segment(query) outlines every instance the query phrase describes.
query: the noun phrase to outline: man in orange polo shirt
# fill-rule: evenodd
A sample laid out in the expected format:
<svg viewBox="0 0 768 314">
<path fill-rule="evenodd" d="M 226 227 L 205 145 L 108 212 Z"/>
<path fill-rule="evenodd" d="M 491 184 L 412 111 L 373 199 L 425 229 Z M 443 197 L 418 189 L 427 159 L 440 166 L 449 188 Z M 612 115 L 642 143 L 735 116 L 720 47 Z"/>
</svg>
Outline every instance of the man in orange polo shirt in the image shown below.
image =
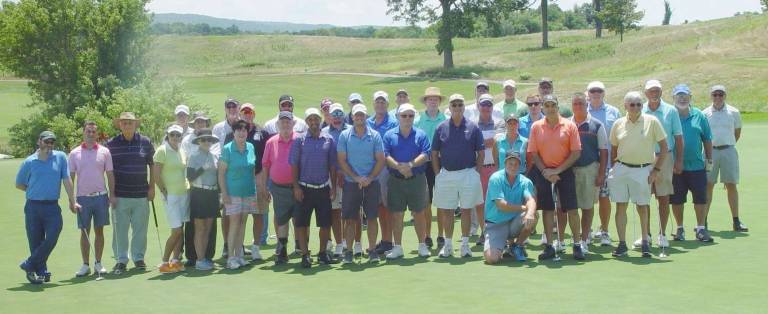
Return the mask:
<svg viewBox="0 0 768 314">
<path fill-rule="evenodd" d="M 552 184 L 556 188 L 561 209 L 568 213 L 569 220 L 576 223 L 571 223 L 572 239 L 580 239 L 579 215 L 577 209 L 575 177 L 571 166 L 579 159 L 581 152 L 581 145 L 577 126 L 569 120 L 560 116 L 558 103 L 556 97 L 549 95 L 542 96 L 545 119 L 539 120 L 532 125 L 529 140 L 528 151 L 532 156 L 534 164 L 528 175 L 534 183 L 537 193 L 537 203 L 539 208 L 543 210 L 544 231 L 547 239 L 553 239 L 552 232 L 555 206 L 552 194 Z M 539 260 L 553 259 L 556 255 L 555 250 L 551 244 L 547 244 L 545 250 L 538 256 Z M 584 256 L 579 241 L 574 240 L 573 249 L 574 259 L 583 260 Z"/>
</svg>

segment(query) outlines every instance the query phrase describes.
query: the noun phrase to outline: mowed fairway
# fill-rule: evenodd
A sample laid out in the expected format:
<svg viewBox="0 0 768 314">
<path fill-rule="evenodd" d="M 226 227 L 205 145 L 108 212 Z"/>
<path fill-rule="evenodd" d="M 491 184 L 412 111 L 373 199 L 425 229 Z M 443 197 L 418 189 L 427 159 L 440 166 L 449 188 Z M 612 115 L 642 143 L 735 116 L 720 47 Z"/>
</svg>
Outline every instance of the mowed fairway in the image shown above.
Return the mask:
<svg viewBox="0 0 768 314">
<path fill-rule="evenodd" d="M 154 269 L 144 273 L 133 270 L 121 276 L 108 275 L 105 281 L 95 282 L 94 277 L 74 278 L 74 273 L 80 263 L 75 216 L 64 209 L 65 227 L 49 263 L 54 281 L 40 286 L 28 285 L 17 265 L 27 255 L 27 244 L 23 224 L 23 193 L 12 188 L 12 183 L 8 182 L 0 197 L 5 205 L 5 217 L 0 222 L 3 238 L 0 248 L 3 254 L 0 270 L 0 299 L 4 313 L 16 313 L 51 309 L 57 312 L 104 312 L 123 313 L 139 311 L 164 312 L 306 311 L 317 312 L 457 312 L 524 311 L 532 313 L 545 312 L 738 312 L 761 312 L 767 271 L 762 262 L 768 256 L 761 243 L 766 234 L 768 214 L 762 209 L 768 198 L 764 192 L 768 186 L 768 170 L 763 165 L 764 152 L 762 134 L 768 132 L 767 123 L 751 123 L 746 125 L 739 145 L 742 180 L 740 185 L 742 216 L 752 231 L 746 235 L 731 232 L 724 190 L 719 185 L 709 221 L 715 243 L 704 246 L 695 241 L 673 242 L 667 258 L 642 259 L 637 252 L 630 252 L 630 257 L 618 260 L 610 257 L 610 248 L 594 247 L 586 262 L 577 263 L 572 260 L 570 249 L 561 262 L 539 263 L 533 259 L 541 251 L 537 245 L 529 245 L 528 250 L 531 259 L 525 263 L 506 261 L 500 266 L 485 266 L 480 258 L 480 247 L 474 247 L 475 257 L 444 259 L 415 257 L 416 242 L 413 228 L 407 225 L 404 236 L 406 258 L 395 262 L 383 262 L 379 265 L 315 266 L 309 270 L 301 269 L 295 257 L 288 266 L 274 267 L 271 256 L 274 240 L 262 251 L 269 260 L 237 271 L 218 269 L 213 272 L 190 271 L 174 275 L 162 275 Z M 156 265 L 160 260 L 154 226 L 149 226 L 147 259 L 148 265 Z M 9 181 L 15 176 L 20 160 L 0 161 L 0 176 Z M 161 202 L 157 202 L 161 241 L 169 234 Z M 686 229 L 688 237 L 692 238 L 693 211 L 689 206 L 686 210 Z M 104 261 L 107 267 L 112 267 L 111 251 L 106 249 Z M 632 238 L 632 223 L 637 215 L 630 215 L 627 235 Z M 310 246 L 317 253 L 317 241 L 315 235 Z M 111 227 L 107 232 L 107 244 L 111 243 Z"/>
</svg>

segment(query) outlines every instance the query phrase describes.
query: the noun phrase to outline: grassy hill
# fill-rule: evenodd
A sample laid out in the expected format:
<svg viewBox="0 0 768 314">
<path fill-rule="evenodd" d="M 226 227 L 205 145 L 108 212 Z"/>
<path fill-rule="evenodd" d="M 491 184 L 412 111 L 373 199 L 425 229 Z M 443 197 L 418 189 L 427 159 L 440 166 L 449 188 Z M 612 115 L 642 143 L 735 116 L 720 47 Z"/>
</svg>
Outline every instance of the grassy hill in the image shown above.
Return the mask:
<svg viewBox="0 0 768 314">
<path fill-rule="evenodd" d="M 273 33 L 286 32 L 293 32 L 334 27 L 334 25 L 326 24 L 311 24 L 280 22 L 254 21 L 247 21 L 241 20 L 220 18 L 196 14 L 159 13 L 154 14 L 153 23 L 174 23 L 197 24 L 204 23 L 214 27 L 219 27 L 226 28 L 235 25 L 242 31 L 253 32 Z"/>
<path fill-rule="evenodd" d="M 540 34 L 488 39 L 480 38 L 454 40 L 456 66 L 471 66 L 485 78 L 496 80 L 530 78 L 527 82 L 533 82 L 543 75 L 555 78 L 557 92 L 564 95 L 583 90 L 589 80 L 598 79 L 607 82 L 610 102 L 617 104 L 626 91 L 640 88 L 642 83 L 649 78 L 660 78 L 669 89 L 677 82 L 689 82 L 700 102 L 706 100 L 706 87 L 722 82 L 731 88 L 730 100 L 751 111 L 765 111 L 768 92 L 768 42 L 764 39 L 768 31 L 768 15 L 743 16 L 677 26 L 648 27 L 638 32 L 629 32 L 621 44 L 615 35 L 595 40 L 592 31 L 551 32 L 550 39 L 553 49 L 539 50 Z M 409 75 L 441 65 L 442 59 L 434 50 L 435 39 L 372 39 L 271 35 L 262 36 L 244 35 L 215 37 L 183 36 L 162 36 L 157 38 L 150 56 L 161 74 L 186 78 L 203 76 L 212 79 L 227 75 L 297 74 L 321 72 L 359 72 Z"/>
</svg>

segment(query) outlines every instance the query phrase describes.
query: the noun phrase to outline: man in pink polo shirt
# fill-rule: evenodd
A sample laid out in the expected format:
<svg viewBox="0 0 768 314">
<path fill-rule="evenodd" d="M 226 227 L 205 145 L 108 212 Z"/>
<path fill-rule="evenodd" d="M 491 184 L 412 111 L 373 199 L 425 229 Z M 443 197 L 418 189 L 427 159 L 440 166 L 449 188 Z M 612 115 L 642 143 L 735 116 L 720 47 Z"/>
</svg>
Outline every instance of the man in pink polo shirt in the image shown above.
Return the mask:
<svg viewBox="0 0 768 314">
<path fill-rule="evenodd" d="M 266 142 L 262 164 L 263 168 L 259 182 L 258 193 L 261 193 L 259 197 L 267 197 L 266 182 L 268 177 L 270 181 L 269 191 L 272 195 L 274 214 L 274 218 L 277 224 L 278 246 L 277 250 L 276 265 L 288 263 L 287 242 L 289 228 L 288 224 L 294 213 L 298 213 L 299 206 L 293 195 L 293 185 L 292 168 L 289 163 L 290 149 L 296 136 L 293 130 L 294 125 L 293 114 L 288 111 L 281 111 L 278 116 L 277 127 L 279 132 Z M 309 253 L 303 251 L 302 264 L 309 262 Z"/>
<path fill-rule="evenodd" d="M 80 245 L 83 266 L 74 274 L 78 277 L 87 276 L 90 272 L 89 260 L 90 244 L 88 240 L 92 220 L 95 234 L 95 255 L 94 272 L 105 274 L 107 270 L 102 266 L 101 260 L 104 244 L 103 226 L 109 225 L 109 211 L 110 203 L 114 205 L 117 199 L 114 194 L 114 182 L 112 158 L 109 150 L 97 143 L 98 133 L 98 128 L 95 122 L 89 121 L 84 123 L 83 132 L 84 142 L 70 152 L 68 161 L 71 179 L 76 182 L 76 189 L 77 201 L 83 208 L 77 213 L 77 226 L 81 230 Z M 109 187 L 109 194 L 105 183 L 105 173 Z"/>
<path fill-rule="evenodd" d="M 558 103 L 556 97 L 549 95 L 542 96 L 545 119 L 541 119 L 535 122 L 531 128 L 528 146 L 528 152 L 532 154 L 534 165 L 528 175 L 534 183 L 537 193 L 537 207 L 543 210 L 544 232 L 547 239 L 553 239 L 552 232 L 555 206 L 553 198 L 552 184 L 554 186 L 558 195 L 560 208 L 568 214 L 568 220 L 572 221 L 571 228 L 574 243 L 573 247 L 574 259 L 583 260 L 584 256 L 580 244 L 580 219 L 577 209 L 575 177 L 571 166 L 579 159 L 581 152 L 581 145 L 578 129 L 574 123 L 567 119 L 560 116 Z M 539 256 L 539 260 L 545 260 L 554 258 L 556 254 L 550 240 L 545 249 Z"/>
</svg>

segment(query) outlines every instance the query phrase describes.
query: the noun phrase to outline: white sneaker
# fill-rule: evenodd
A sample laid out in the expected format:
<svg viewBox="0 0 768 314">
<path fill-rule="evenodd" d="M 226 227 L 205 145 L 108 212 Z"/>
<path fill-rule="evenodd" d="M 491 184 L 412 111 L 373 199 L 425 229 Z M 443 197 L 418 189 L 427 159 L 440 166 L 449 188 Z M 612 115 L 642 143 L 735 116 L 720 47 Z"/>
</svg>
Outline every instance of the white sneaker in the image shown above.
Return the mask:
<svg viewBox="0 0 768 314">
<path fill-rule="evenodd" d="M 565 244 L 556 239 L 553 243 L 553 246 L 556 251 L 560 253 L 565 253 L 566 250 L 565 245 Z"/>
<path fill-rule="evenodd" d="M 89 275 L 91 271 L 89 265 L 86 264 L 82 264 L 81 268 L 75 273 L 76 277 L 84 277 Z"/>
<path fill-rule="evenodd" d="M 242 257 L 237 257 L 237 263 L 241 266 L 246 266 L 250 264 Z"/>
<path fill-rule="evenodd" d="M 386 259 L 391 260 L 402 258 L 404 255 L 403 250 L 401 245 L 394 245 L 392 249 L 392 251 L 391 249 L 387 255 L 386 253 Z"/>
<path fill-rule="evenodd" d="M 470 230 L 469 235 L 469 237 L 473 237 L 477 235 L 477 227 L 473 225 Z"/>
<path fill-rule="evenodd" d="M 590 238 L 597 240 L 601 238 L 601 234 L 604 232 L 601 230 L 596 231 L 598 232 L 592 232 L 594 231 L 590 230 Z"/>
<path fill-rule="evenodd" d="M 542 233 L 541 238 L 541 243 L 540 243 L 542 246 L 548 244 L 547 237 L 546 239 L 546 234 Z"/>
<path fill-rule="evenodd" d="M 420 245 L 419 243 L 418 254 L 421 257 L 430 257 L 431 255 L 431 251 L 430 253 L 429 249 L 425 243 L 421 243 Z"/>
<path fill-rule="evenodd" d="M 362 254 L 363 251 L 362 248 L 361 242 L 355 242 L 353 246 L 353 254 L 356 255 Z"/>
<path fill-rule="evenodd" d="M 669 243 L 666 237 L 665 236 L 660 234 L 659 236 L 658 234 L 658 246 L 661 248 L 667 248 L 669 247 Z"/>
<path fill-rule="evenodd" d="M 439 257 L 452 257 L 453 255 L 452 243 L 448 241 L 447 240 L 445 244 L 443 247 L 439 252 Z"/>
<path fill-rule="evenodd" d="M 106 268 L 102 266 L 103 265 L 99 262 L 96 262 L 94 266 L 94 272 L 96 273 L 105 274 L 108 272 Z"/>
<path fill-rule="evenodd" d="M 589 254 L 589 243 L 586 241 L 581 241 L 580 243 L 583 254 Z"/>
<path fill-rule="evenodd" d="M 472 257 L 472 251 L 471 251 L 468 243 L 463 243 L 460 249 L 461 257 Z"/>
<path fill-rule="evenodd" d="M 643 239 L 642 238 L 638 238 L 633 244 L 633 249 L 636 249 L 641 248 Z M 651 238 L 649 237 L 647 237 L 648 243 L 650 247 L 651 244 Z"/>
<path fill-rule="evenodd" d="M 260 247 L 257 245 L 252 245 L 251 250 L 251 257 L 252 261 L 259 261 L 263 259 L 262 255 L 260 253 Z"/>
<path fill-rule="evenodd" d="M 232 257 L 230 258 L 228 258 L 227 265 L 227 267 L 231 270 L 235 270 L 239 268 L 241 266 L 237 259 L 238 258 Z"/>
<path fill-rule="evenodd" d="M 326 251 L 332 251 L 334 247 L 334 242 L 330 240 L 328 240 L 326 246 Z"/>
<path fill-rule="evenodd" d="M 607 231 L 603 231 L 599 233 L 600 241 L 601 246 L 610 246 L 612 241 L 608 232 Z"/>
<path fill-rule="evenodd" d="M 345 247 L 342 242 L 342 244 L 338 244 L 335 246 L 334 257 L 341 257 L 343 254 Z"/>
</svg>

